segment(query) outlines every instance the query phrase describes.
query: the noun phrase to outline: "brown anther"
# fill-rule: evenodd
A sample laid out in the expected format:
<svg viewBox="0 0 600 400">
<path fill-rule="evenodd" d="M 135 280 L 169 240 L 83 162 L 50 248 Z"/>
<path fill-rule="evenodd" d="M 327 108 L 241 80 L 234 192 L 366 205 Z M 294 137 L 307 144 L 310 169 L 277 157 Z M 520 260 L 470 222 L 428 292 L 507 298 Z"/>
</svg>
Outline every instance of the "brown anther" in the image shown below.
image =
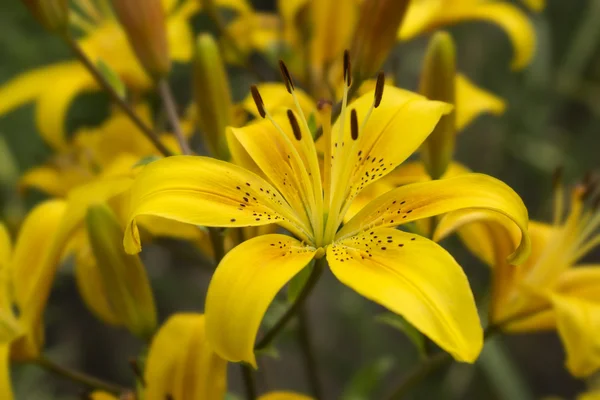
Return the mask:
<svg viewBox="0 0 600 400">
<path fill-rule="evenodd" d="M 352 80 L 352 75 L 350 58 L 349 51 L 345 49 L 344 54 L 343 62 L 344 68 L 344 80 L 347 86 L 351 86 Z"/>
<path fill-rule="evenodd" d="M 263 119 L 264 117 L 265 119 L 266 113 L 263 100 L 256 86 L 257 85 L 252 85 L 250 89 L 251 89 L 251 94 L 256 105 L 259 114 Z"/>
<path fill-rule="evenodd" d="M 282 76 L 286 86 L 287 91 L 291 94 L 292 92 L 295 88 L 291 75 L 287 67 L 283 61 L 279 59 L 279 65 Z"/>
<path fill-rule="evenodd" d="M 358 138 L 359 130 L 358 123 L 358 119 L 356 109 L 352 109 L 351 114 L 351 136 L 353 140 L 357 140 Z"/>
<path fill-rule="evenodd" d="M 288 109 L 287 112 L 287 116 L 291 125 L 294 136 L 299 142 L 302 138 L 301 130 L 297 120 L 293 112 L 293 111 Z"/>
<path fill-rule="evenodd" d="M 377 78 L 374 96 L 374 108 L 376 108 L 380 105 L 383 95 L 384 88 L 385 84 L 385 75 L 383 71 L 380 71 L 377 76 Z"/>
</svg>

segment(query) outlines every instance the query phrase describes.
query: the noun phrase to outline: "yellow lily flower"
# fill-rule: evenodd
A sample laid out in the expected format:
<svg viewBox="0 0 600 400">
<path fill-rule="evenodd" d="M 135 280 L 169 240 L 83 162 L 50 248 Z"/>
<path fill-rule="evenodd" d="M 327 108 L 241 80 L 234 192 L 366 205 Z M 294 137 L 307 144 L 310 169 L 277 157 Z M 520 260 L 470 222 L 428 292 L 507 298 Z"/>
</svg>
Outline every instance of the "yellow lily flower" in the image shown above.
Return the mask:
<svg viewBox="0 0 600 400">
<path fill-rule="evenodd" d="M 143 398 L 149 400 L 164 400 L 168 398 L 183 400 L 223 399 L 227 389 L 227 361 L 219 357 L 211 348 L 207 342 L 205 324 L 206 317 L 202 314 L 182 313 L 171 316 L 162 326 L 153 339 L 149 349 L 144 375 Z M 310 397 L 288 392 L 273 392 L 259 397 L 259 400 L 311 400 Z M 95 400 L 117 400 L 115 396 L 102 392 L 95 392 L 91 398 Z"/>
<path fill-rule="evenodd" d="M 130 191 L 130 216 L 124 240 L 126 251 L 134 254 L 142 249 L 136 221 L 141 216 L 152 215 L 198 225 L 231 227 L 256 226 L 275 223 L 289 231 L 295 237 L 279 234 L 264 235 L 247 240 L 229 252 L 220 263 L 209 286 L 206 303 L 207 336 L 216 353 L 230 361 L 244 361 L 256 366 L 253 346 L 261 320 L 269 304 L 280 289 L 312 260 L 326 257 L 332 272 L 342 282 L 366 297 L 401 315 L 458 360 L 473 362 L 482 347 L 482 331 L 473 299 L 466 277 L 451 255 L 432 241 L 392 228 L 409 222 L 460 209 L 489 209 L 507 216 L 506 224 L 516 224 L 523 233 L 521 244 L 510 260 L 519 263 L 528 255 L 527 211 L 518 196 L 502 182 L 484 175 L 470 174 L 452 179 L 404 186 L 374 200 L 339 229 L 349 205 L 365 186 L 385 176 L 414 152 L 426 138 L 442 115 L 452 108 L 447 104 L 428 100 L 416 94 L 390 87 L 383 93 L 383 86 L 347 105 L 350 72 L 347 65 L 342 112 L 333 127 L 329 125 L 331 106 L 322 106 L 323 135 L 326 139 L 325 162 L 322 171 L 306 119 L 298 106 L 285 115 L 273 116 L 265 110 L 263 101 L 257 90 L 253 92 L 262 120 L 242 128 L 230 130 L 262 172 L 264 178 L 236 165 L 204 157 L 178 156 L 166 158 L 147 165 L 137 177 Z M 291 79 L 286 83 L 292 96 L 296 93 Z"/>
<path fill-rule="evenodd" d="M 460 236 L 472 252 L 493 268 L 493 282 L 490 321 L 506 333 L 557 330 L 567 353 L 566 368 L 576 377 L 588 376 L 600 368 L 600 341 L 596 333 L 600 326 L 600 266 L 591 264 L 579 264 L 578 261 L 597 246 L 600 240 L 596 232 L 600 222 L 600 217 L 594 208 L 588 209 L 584 203 L 588 188 L 581 184 L 571 192 L 571 209 L 567 216 L 563 216 L 562 188 L 557 190 L 556 197 L 555 220 L 553 224 L 531 221 L 529 227 L 532 244 L 532 255 L 519 269 L 502 260 L 502 255 L 509 253 L 515 244 L 515 232 L 497 231 L 497 217 L 483 213 L 469 218 L 459 215 L 449 215 L 440 223 L 438 236 L 443 237 L 449 232 L 459 228 Z"/>
<path fill-rule="evenodd" d="M 339 72 L 343 69 L 339 61 L 344 50 L 349 48 L 359 19 L 361 1 L 351 1 L 340 7 L 338 2 L 331 0 L 317 2 L 309 0 L 279 0 L 278 5 L 278 15 L 259 13 L 242 13 L 227 26 L 230 36 L 235 38 L 240 47 L 247 49 L 252 48 L 268 54 L 278 54 L 283 44 L 284 56 L 295 76 L 301 76 L 304 83 L 314 85 L 315 93 L 321 93 L 324 85 L 322 81 L 328 79 L 328 71 Z M 481 21 L 495 24 L 506 32 L 514 48 L 512 68 L 521 69 L 529 64 L 535 51 L 535 31 L 526 14 L 516 6 L 506 1 L 478 0 L 411 0 L 397 35 L 398 40 L 406 41 L 434 30 L 462 22 Z"/>
<path fill-rule="evenodd" d="M 6 227 L 0 223 L 0 380 L 0 397 L 9 400 L 13 398 L 10 381 L 9 360 L 11 358 L 23 361 L 36 359 L 43 347 L 43 328 L 40 316 L 46 304 L 56 268 L 61 255 L 53 251 L 54 236 L 65 210 L 65 203 L 61 200 L 52 200 L 40 204 L 29 213 L 22 226 L 13 249 Z"/>
<path fill-rule="evenodd" d="M 0 87 L 0 116 L 22 105 L 32 102 L 36 103 L 35 116 L 38 129 L 44 140 L 55 149 L 63 150 L 67 147 L 64 123 L 67 111 L 74 98 L 81 92 L 99 90 L 98 86 L 91 74 L 78 61 L 65 61 L 23 73 Z M 93 62 L 103 61 L 117 74 L 130 90 L 138 92 L 151 88 L 153 82 L 141 66 L 129 44 L 125 33 L 114 16 L 108 0 L 98 0 L 90 1 L 76 0 L 70 12 L 70 24 L 84 34 L 78 41 L 82 49 Z M 189 18 L 200 9 L 200 1 L 188 0 L 176 8 L 177 0 L 162 0 L 167 16 L 167 36 L 170 58 L 177 62 L 189 62 L 193 52 L 193 32 L 188 23 Z M 230 1 L 216 1 L 228 5 Z"/>
</svg>

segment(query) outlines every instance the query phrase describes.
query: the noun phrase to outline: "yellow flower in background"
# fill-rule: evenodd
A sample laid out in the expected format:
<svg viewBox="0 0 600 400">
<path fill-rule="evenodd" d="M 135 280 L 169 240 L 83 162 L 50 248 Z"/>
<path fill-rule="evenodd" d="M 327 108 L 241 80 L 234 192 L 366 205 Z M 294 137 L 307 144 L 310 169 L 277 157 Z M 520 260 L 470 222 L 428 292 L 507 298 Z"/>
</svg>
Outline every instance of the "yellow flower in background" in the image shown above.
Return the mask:
<svg viewBox="0 0 600 400">
<path fill-rule="evenodd" d="M 36 103 L 35 116 L 38 129 L 44 140 L 54 148 L 64 150 L 66 146 L 65 118 L 69 107 L 76 96 L 85 91 L 95 91 L 99 89 L 94 79 L 82 64 L 73 60 L 54 64 L 23 73 L 0 87 L 0 116 L 22 105 L 32 102 Z M 70 22 L 73 28 L 83 33 L 78 42 L 82 49 L 93 62 L 102 61 L 114 71 L 132 92 L 137 93 L 151 89 L 152 81 L 139 63 L 129 44 L 125 33 L 116 20 L 108 0 L 95 0 L 89 1 L 75 0 L 70 13 Z M 176 62 L 190 62 L 193 51 L 193 32 L 188 22 L 189 18 L 199 10 L 201 1 L 187 0 L 178 6 L 176 0 L 162 0 L 167 16 L 167 40 L 171 59 Z M 230 1 L 223 0 L 216 3 L 236 9 L 236 4 L 229 5 Z"/>
<path fill-rule="evenodd" d="M 207 342 L 205 326 L 205 316 L 201 314 L 181 313 L 172 316 L 165 322 L 154 337 L 150 346 L 143 375 L 145 384 L 142 390 L 143 398 L 147 400 L 164 400 L 170 398 L 180 400 L 202 400 L 223 399 L 225 395 L 227 386 L 227 361 L 219 357 L 212 349 Z M 287 392 L 273 392 L 259 397 L 259 400 L 311 400 L 311 397 Z M 95 400 L 116 400 L 117 398 L 106 393 L 96 391 L 91 398 Z"/>
<path fill-rule="evenodd" d="M 228 30 L 242 48 L 252 48 L 277 58 L 282 57 L 288 62 L 295 76 L 300 76 L 305 84 L 312 85 L 316 93 L 320 93 L 329 79 L 328 70 L 341 72 L 342 67 L 339 61 L 344 50 L 350 48 L 353 37 L 361 12 L 361 1 L 349 1 L 342 6 L 334 0 L 319 1 L 303 0 L 278 0 L 278 15 L 259 12 L 240 13 L 228 26 Z M 535 50 L 535 31 L 527 16 L 522 10 L 506 1 L 474 0 L 411 0 L 396 36 L 398 40 L 405 41 L 440 28 L 463 22 L 482 21 L 497 25 L 507 34 L 514 48 L 513 68 L 519 69 L 528 65 L 532 58 Z M 384 24 L 377 20 L 372 26 L 376 29 Z M 390 4 L 398 9 L 401 1 Z M 366 17 L 376 18 L 374 14 Z"/>
<path fill-rule="evenodd" d="M 325 142 L 325 163 L 321 170 L 307 121 L 298 104 L 284 115 L 270 116 L 257 89 L 253 91 L 259 113 L 264 119 L 239 129 L 231 128 L 231 133 L 251 158 L 263 177 L 235 165 L 204 157 L 174 156 L 148 164 L 137 177 L 130 191 L 130 215 L 124 242 L 127 251 L 135 253 L 142 249 L 136 221 L 142 216 L 152 215 L 197 225 L 230 227 L 257 226 L 274 223 L 288 230 L 294 237 L 278 234 L 264 235 L 247 240 L 229 252 L 218 266 L 209 287 L 206 304 L 207 336 L 216 353 L 229 361 L 243 361 L 256 365 L 253 347 L 260 323 L 269 304 L 282 287 L 314 258 L 326 257 L 332 271 L 338 279 L 364 296 L 403 316 L 418 329 L 459 360 L 473 362 L 482 347 L 482 331 L 467 280 L 461 268 L 446 251 L 428 239 L 394 229 L 405 223 L 460 209 L 489 209 L 507 216 L 506 223 L 527 231 L 527 212 L 519 197 L 503 183 L 485 175 L 471 174 L 454 179 L 405 186 L 378 198 L 366 206 L 339 230 L 352 199 L 368 184 L 385 176 L 414 152 L 426 138 L 442 115 L 452 108 L 447 104 L 428 100 L 416 94 L 390 87 L 383 93 L 383 85 L 347 106 L 350 73 L 347 66 L 342 112 L 333 127 L 329 124 L 331 107 L 324 105 L 321 109 Z M 529 251 L 529 239 L 524 232 L 520 247 L 510 259 L 521 263 Z M 294 86 L 288 73 L 287 88 L 295 96 Z"/>
<path fill-rule="evenodd" d="M 9 400 L 13 398 L 10 381 L 9 362 L 11 358 L 22 361 L 36 359 L 42 349 L 44 340 L 41 315 L 46 305 L 55 272 L 60 260 L 60 254 L 53 251 L 54 236 L 65 211 L 65 202 L 61 200 L 52 200 L 40 204 L 29 213 L 22 226 L 14 247 L 4 225 L 0 224 L 0 398 Z"/>
<path fill-rule="evenodd" d="M 563 211 L 564 203 L 562 186 L 557 189 L 555 199 L 555 218 L 553 224 L 531 221 L 529 227 L 532 244 L 532 256 L 520 267 L 511 266 L 501 258 L 515 247 L 515 231 L 511 236 L 506 230 L 498 231 L 498 218 L 485 213 L 468 217 L 459 214 L 449 215 L 440 224 L 438 236 L 443 238 L 448 232 L 458 229 L 464 242 L 472 252 L 493 268 L 493 280 L 490 321 L 506 333 L 557 330 L 567 353 L 566 366 L 575 377 L 589 376 L 600 368 L 600 339 L 597 333 L 600 328 L 600 265 L 580 263 L 581 259 L 599 244 L 598 227 L 600 223 L 600 216 L 594 206 L 588 207 L 585 203 L 590 187 L 580 184 L 571 192 L 570 211 L 566 216 Z"/>
</svg>

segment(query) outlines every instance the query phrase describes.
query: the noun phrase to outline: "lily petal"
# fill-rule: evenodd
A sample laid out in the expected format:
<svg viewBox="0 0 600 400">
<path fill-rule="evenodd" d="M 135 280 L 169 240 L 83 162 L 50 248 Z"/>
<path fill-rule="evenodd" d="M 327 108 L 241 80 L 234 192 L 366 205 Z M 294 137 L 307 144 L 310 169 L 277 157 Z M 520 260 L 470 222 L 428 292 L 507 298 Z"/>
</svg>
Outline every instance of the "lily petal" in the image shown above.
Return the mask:
<svg viewBox="0 0 600 400">
<path fill-rule="evenodd" d="M 456 126 L 457 132 L 462 131 L 468 125 L 478 116 L 484 113 L 490 113 L 494 115 L 501 115 L 504 111 L 506 107 L 504 100 L 497 96 L 476 86 L 467 77 L 462 74 L 456 74 Z"/>
<path fill-rule="evenodd" d="M 368 204 L 337 233 L 337 239 L 345 238 L 370 229 L 378 227 L 395 226 L 416 220 L 463 209 L 487 209 L 504 215 L 519 227 L 522 235 L 519 246 L 515 252 L 510 256 L 510 261 L 520 265 L 529 255 L 531 245 L 527 229 L 528 221 L 528 212 L 521 199 L 512 189 L 502 182 L 487 175 L 471 173 L 447 179 L 412 184 L 400 187 L 391 191 Z"/>
<path fill-rule="evenodd" d="M 52 81 L 48 80 L 44 83 L 45 90 L 39 96 L 36 108 L 36 121 L 37 127 L 43 139 L 51 146 L 55 149 L 61 150 L 66 148 L 67 135 L 65 124 L 68 110 L 71 103 L 80 92 L 97 87 L 95 80 L 82 66 L 78 68 L 73 67 L 71 71 L 64 75 L 58 76 Z"/>
<path fill-rule="evenodd" d="M 256 237 L 244 242 L 227 253 L 215 271 L 209 286 L 206 299 L 207 337 L 217 354 L 230 361 L 245 361 L 257 368 L 253 347 L 260 323 L 269 305 L 279 290 L 309 263 L 317 250 L 289 236 L 278 234 L 270 234 Z"/>
<path fill-rule="evenodd" d="M 23 174 L 19 181 L 19 189 L 24 190 L 34 188 L 52 196 L 59 197 L 64 197 L 73 188 L 88 182 L 91 178 L 90 172 L 78 165 L 68 165 L 63 168 L 58 166 L 42 166 L 30 169 Z"/>
<path fill-rule="evenodd" d="M 216 355 L 207 343 L 205 329 L 205 316 L 200 314 L 182 314 L 171 316 L 157 333 L 154 338 L 150 347 L 144 376 L 147 384 L 145 391 L 145 400 L 163 400 L 170 397 L 177 399 L 221 399 L 225 396 L 227 362 Z"/>
<path fill-rule="evenodd" d="M 141 215 L 152 215 L 191 224 L 206 226 L 222 226 L 226 227 L 255 226 L 276 223 L 297 234 L 301 237 L 306 237 L 307 230 L 298 220 L 293 211 L 277 191 L 262 178 L 244 169 L 229 163 L 206 157 L 180 156 L 173 156 L 153 162 L 145 167 L 137 177 L 130 191 L 130 212 L 124 240 L 125 250 L 131 254 L 141 251 L 141 246 L 136 218 Z"/>
<path fill-rule="evenodd" d="M 10 344 L 0 344 L 0 398 L 7 400 L 12 400 L 13 398 L 12 385 L 10 375 Z"/>
<path fill-rule="evenodd" d="M 338 119 L 332 128 L 332 157 L 348 161 L 344 163 L 333 162 L 332 188 L 338 187 L 334 184 L 339 181 L 343 187 L 348 187 L 348 195 L 345 203 L 348 208 L 353 199 L 363 188 L 385 176 L 415 152 L 432 131 L 442 115 L 451 111 L 452 106 L 445 103 L 430 100 L 411 92 L 386 86 L 381 104 L 373 112 L 360 132 L 356 143 L 350 139 L 351 123 Z M 363 123 L 373 102 L 373 92 L 360 97 L 348 106 L 347 115 L 356 109 L 359 125 Z M 349 138 L 338 144 L 336 138 L 343 122 L 345 131 L 341 138 Z M 345 170 L 350 170 L 350 176 Z"/>
<path fill-rule="evenodd" d="M 446 4 L 448 0 L 422 0 L 417 2 L 412 2 L 399 32 L 399 40 L 408 40 L 420 34 L 445 26 L 467 21 L 483 21 L 495 24 L 506 32 L 513 45 L 515 52 L 512 63 L 513 68 L 520 69 L 528 65 L 532 58 L 535 50 L 536 38 L 534 28 L 526 15 L 516 6 L 503 2 L 483 2 L 476 0 L 468 0 L 462 1 L 458 4 Z"/>
<path fill-rule="evenodd" d="M 382 305 L 405 318 L 419 330 L 430 338 L 459 361 L 473 362 L 480 352 L 483 344 L 483 334 L 473 296 L 467 279 L 462 269 L 448 252 L 434 242 L 419 236 L 394 229 L 384 228 L 362 233 L 339 241 L 330 246 L 327 251 L 327 259 L 333 273 L 340 281 L 365 297 Z"/>
<path fill-rule="evenodd" d="M 10 267 L 9 263 L 12 249 L 10 237 L 4 225 L 0 222 L 0 343 L 8 343 L 18 336 L 21 332 L 21 328 L 13 311 L 13 305 L 11 296 L 12 290 L 11 284 Z"/>
<path fill-rule="evenodd" d="M 596 265 L 580 265 L 564 272 L 559 278 L 556 290 L 560 293 L 569 296 L 573 296 L 588 301 L 600 304 L 600 265 L 594 264 Z"/>
<path fill-rule="evenodd" d="M 582 378 L 590 375 L 600 368 L 600 338 L 597 334 L 600 330 L 600 304 L 594 303 L 569 296 L 557 295 L 552 295 L 551 299 L 556 310 L 558 331 L 567 353 L 566 367 L 574 377 Z"/>
<path fill-rule="evenodd" d="M 312 400 L 312 397 L 300 394 L 289 392 L 277 391 L 279 392 L 271 392 L 266 394 L 259 397 L 258 400 Z"/>
<path fill-rule="evenodd" d="M 9 261 L 11 259 L 12 251 L 12 242 L 9 234 L 4 224 L 0 223 L 0 270 L 8 267 Z"/>
</svg>

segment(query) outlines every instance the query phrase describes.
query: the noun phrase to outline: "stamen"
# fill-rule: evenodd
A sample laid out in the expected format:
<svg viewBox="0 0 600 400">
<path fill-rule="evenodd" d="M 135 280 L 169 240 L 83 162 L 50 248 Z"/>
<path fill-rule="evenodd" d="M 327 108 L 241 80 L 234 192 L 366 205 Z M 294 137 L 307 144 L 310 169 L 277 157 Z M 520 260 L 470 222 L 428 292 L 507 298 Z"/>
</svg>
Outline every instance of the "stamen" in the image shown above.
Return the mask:
<svg viewBox="0 0 600 400">
<path fill-rule="evenodd" d="M 385 75 L 383 71 L 381 71 L 378 73 L 374 97 L 374 105 L 373 103 L 374 108 L 376 108 L 380 105 L 383 95 L 384 88 L 385 82 Z"/>
<path fill-rule="evenodd" d="M 356 109 L 352 109 L 351 114 L 351 135 L 352 139 L 356 141 L 358 138 L 359 132 L 358 123 L 358 119 Z"/>
<path fill-rule="evenodd" d="M 350 58 L 348 49 L 347 51 L 346 49 L 344 52 L 343 64 L 344 62 L 344 80 L 346 84 L 347 87 L 350 87 L 352 82 L 352 75 Z"/>
<path fill-rule="evenodd" d="M 251 94 L 256 105 L 259 115 L 263 118 L 265 118 L 266 114 L 265 108 L 264 106 L 264 102 L 256 86 L 257 85 L 252 85 L 250 89 L 251 89 Z"/>
<path fill-rule="evenodd" d="M 295 138 L 299 141 L 302 139 L 302 135 L 300 127 L 296 118 L 292 110 L 288 109 L 287 112 L 287 116 L 289 120 Z"/>
<path fill-rule="evenodd" d="M 287 67 L 283 61 L 279 59 L 279 64 L 280 70 L 288 92 L 292 95 L 292 92 L 295 88 L 292 78 Z"/>
</svg>

